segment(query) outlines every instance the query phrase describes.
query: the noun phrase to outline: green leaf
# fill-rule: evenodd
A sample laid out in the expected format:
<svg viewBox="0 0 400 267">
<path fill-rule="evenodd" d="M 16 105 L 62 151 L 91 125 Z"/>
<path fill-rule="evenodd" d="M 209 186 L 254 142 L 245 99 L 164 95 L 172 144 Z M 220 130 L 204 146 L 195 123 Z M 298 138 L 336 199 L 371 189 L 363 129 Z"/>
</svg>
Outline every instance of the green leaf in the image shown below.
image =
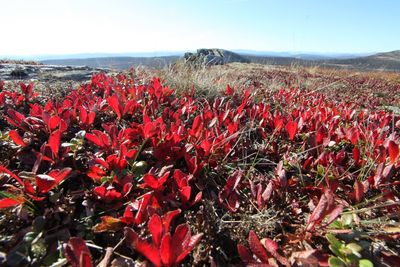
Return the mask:
<svg viewBox="0 0 400 267">
<path fill-rule="evenodd" d="M 342 214 L 341 220 L 343 225 L 347 226 L 351 226 L 352 224 L 353 219 L 353 215 L 351 214 L 344 214 L 343 216 Z"/>
<path fill-rule="evenodd" d="M 362 251 L 362 247 L 359 245 L 355 243 L 350 243 L 345 246 L 350 249 L 353 253 L 354 254 L 358 257 L 359 257 L 360 259 L 361 255 L 362 254 L 358 253 Z"/>
<path fill-rule="evenodd" d="M 334 267 L 346 267 L 345 263 L 338 258 L 333 256 L 329 257 L 329 266 Z"/>
<path fill-rule="evenodd" d="M 359 262 L 359 267 L 372 267 L 374 266 L 372 262 L 367 259 L 361 259 Z"/>
<path fill-rule="evenodd" d="M 331 244 L 329 247 L 332 252 L 337 256 L 342 256 L 343 254 L 340 250 L 339 248 L 333 247 Z"/>
<path fill-rule="evenodd" d="M 332 234 L 328 233 L 327 235 L 326 233 L 326 238 L 332 246 L 333 247 L 339 249 L 343 247 L 343 243 L 339 240 Z"/>
<path fill-rule="evenodd" d="M 329 226 L 336 229 L 340 229 L 344 228 L 342 222 L 340 220 L 336 220 L 329 225 Z"/>
</svg>

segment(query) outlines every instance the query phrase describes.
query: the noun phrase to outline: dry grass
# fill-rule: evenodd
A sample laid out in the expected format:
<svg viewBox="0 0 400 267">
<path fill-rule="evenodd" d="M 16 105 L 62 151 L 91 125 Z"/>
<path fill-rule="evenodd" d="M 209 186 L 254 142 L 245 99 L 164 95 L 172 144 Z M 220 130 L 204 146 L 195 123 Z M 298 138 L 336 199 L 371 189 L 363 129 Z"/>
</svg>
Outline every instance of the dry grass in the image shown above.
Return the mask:
<svg viewBox="0 0 400 267">
<path fill-rule="evenodd" d="M 325 94 L 333 99 L 341 99 L 351 101 L 362 102 L 367 98 L 373 97 L 378 99 L 377 107 L 386 105 L 395 106 L 400 106 L 400 73 L 382 72 L 360 72 L 348 70 L 342 70 L 323 68 L 317 66 L 307 67 L 296 65 L 285 67 L 256 64 L 231 63 L 226 65 L 196 68 L 185 64 L 183 62 L 179 62 L 163 69 L 159 70 L 152 70 L 140 68 L 140 72 L 144 80 L 154 76 L 160 77 L 164 84 L 177 90 L 177 92 L 189 92 L 194 89 L 198 95 L 202 95 L 206 97 L 213 97 L 219 92 L 225 90 L 228 84 L 239 91 L 244 88 L 255 88 L 263 90 L 275 90 L 282 88 L 298 87 L 305 90 L 318 91 Z M 138 68 L 135 73 L 138 73 Z"/>
</svg>

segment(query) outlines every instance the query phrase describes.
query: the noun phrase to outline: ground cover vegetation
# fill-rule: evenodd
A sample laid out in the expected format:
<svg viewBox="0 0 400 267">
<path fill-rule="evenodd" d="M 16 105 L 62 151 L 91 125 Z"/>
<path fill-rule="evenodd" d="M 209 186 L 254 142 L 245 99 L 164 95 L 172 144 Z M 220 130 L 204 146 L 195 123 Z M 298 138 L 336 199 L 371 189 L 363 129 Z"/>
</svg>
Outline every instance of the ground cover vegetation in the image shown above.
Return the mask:
<svg viewBox="0 0 400 267">
<path fill-rule="evenodd" d="M 232 82 L 241 78 L 228 73 L 209 81 L 224 88 L 210 94 L 198 89 L 196 82 L 184 89 L 178 89 L 177 74 L 168 79 L 165 72 L 156 73 L 163 79 L 150 78 L 140 71 L 108 75 L 101 73 L 94 75 L 90 81 L 59 95 L 36 92 L 34 83 L 15 84 L 0 82 L 0 248 L 3 264 L 14 266 L 64 266 L 132 266 L 139 264 L 150 266 L 371 266 L 379 264 L 394 266 L 399 263 L 400 159 L 400 116 L 398 112 L 399 86 L 390 74 L 384 79 L 367 74 L 337 78 L 334 74 L 308 72 L 293 74 L 283 70 L 263 73 L 282 83 L 283 87 L 272 88 L 263 80 L 257 79 L 260 70 L 256 69 L 241 86 Z M 338 83 L 347 83 L 352 90 L 342 90 Z M 185 77 L 201 77 L 186 73 Z M 298 82 L 310 80 L 311 84 Z"/>
</svg>

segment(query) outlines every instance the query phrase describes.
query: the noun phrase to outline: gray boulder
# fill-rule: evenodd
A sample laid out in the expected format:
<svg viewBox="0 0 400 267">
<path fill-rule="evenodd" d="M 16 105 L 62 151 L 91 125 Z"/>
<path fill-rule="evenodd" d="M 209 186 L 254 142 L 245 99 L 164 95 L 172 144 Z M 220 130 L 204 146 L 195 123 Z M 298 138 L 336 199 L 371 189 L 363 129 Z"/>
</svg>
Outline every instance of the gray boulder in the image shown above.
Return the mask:
<svg viewBox="0 0 400 267">
<path fill-rule="evenodd" d="M 234 62 L 248 63 L 251 61 L 246 58 L 236 53 L 227 50 L 219 49 L 206 49 L 198 49 L 196 53 L 191 53 L 189 52 L 184 54 L 184 58 L 185 62 L 191 65 L 198 66 L 206 66 L 221 65 Z"/>
</svg>

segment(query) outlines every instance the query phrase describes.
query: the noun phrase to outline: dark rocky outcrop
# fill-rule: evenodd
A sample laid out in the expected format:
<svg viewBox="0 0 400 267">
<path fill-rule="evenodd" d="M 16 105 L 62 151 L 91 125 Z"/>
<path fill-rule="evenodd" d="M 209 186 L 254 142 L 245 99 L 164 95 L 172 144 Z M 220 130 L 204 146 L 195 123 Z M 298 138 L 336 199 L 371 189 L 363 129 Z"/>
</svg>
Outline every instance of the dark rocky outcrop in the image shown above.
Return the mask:
<svg viewBox="0 0 400 267">
<path fill-rule="evenodd" d="M 191 64 L 195 66 L 205 66 L 222 65 L 228 63 L 236 62 L 245 63 L 250 63 L 250 61 L 244 57 L 236 53 L 227 50 L 219 49 L 198 49 L 196 53 L 192 53 L 188 52 L 184 54 L 184 59 L 186 63 Z"/>
<path fill-rule="evenodd" d="M 69 66 L 47 65 L 29 65 L 9 63 L 0 63 L 0 80 L 36 80 L 38 79 L 46 81 L 56 80 L 61 81 L 78 81 L 80 82 L 90 80 L 93 74 L 99 72 L 109 72 L 109 70 L 100 68 L 92 68 L 84 66 L 79 66 L 73 67 Z"/>
</svg>

